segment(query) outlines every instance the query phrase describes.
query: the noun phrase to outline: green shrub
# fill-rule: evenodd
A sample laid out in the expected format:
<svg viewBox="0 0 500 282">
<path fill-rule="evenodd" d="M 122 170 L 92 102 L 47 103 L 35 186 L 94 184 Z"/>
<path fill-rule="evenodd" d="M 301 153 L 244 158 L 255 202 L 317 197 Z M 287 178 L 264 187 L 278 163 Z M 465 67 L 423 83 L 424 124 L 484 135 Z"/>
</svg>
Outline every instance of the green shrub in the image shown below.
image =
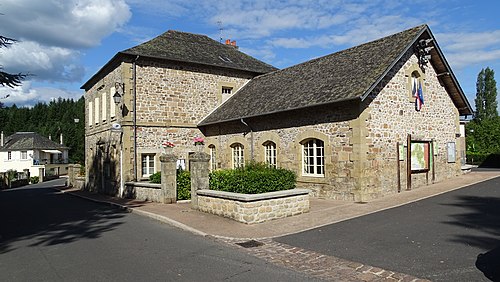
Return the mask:
<svg viewBox="0 0 500 282">
<path fill-rule="evenodd" d="M 150 183 L 160 184 L 161 182 L 161 172 L 157 172 L 149 176 Z"/>
<path fill-rule="evenodd" d="M 30 177 L 30 183 L 33 184 L 37 184 L 39 181 L 39 177 L 37 176 L 32 176 L 34 177 Z"/>
<path fill-rule="evenodd" d="M 185 170 L 178 170 L 177 173 L 177 199 L 180 200 L 186 200 L 191 199 L 191 181 L 190 172 Z"/>
<path fill-rule="evenodd" d="M 490 155 L 489 153 L 471 152 L 467 152 L 466 156 L 467 160 L 466 162 L 470 164 L 479 165 L 484 162 L 489 155 Z"/>
<path fill-rule="evenodd" d="M 187 200 L 191 198 L 191 182 L 190 173 L 191 172 L 179 169 L 177 171 L 177 200 Z M 151 183 L 161 184 L 161 172 L 159 172 L 152 174 L 149 178 Z"/>
<path fill-rule="evenodd" d="M 261 163 L 250 163 L 243 168 L 232 170 L 218 170 L 210 173 L 210 189 L 215 190 L 247 194 L 254 194 L 291 189 L 295 188 L 296 180 L 296 174 L 292 171 L 286 169 L 269 167 L 268 165 Z"/>
</svg>

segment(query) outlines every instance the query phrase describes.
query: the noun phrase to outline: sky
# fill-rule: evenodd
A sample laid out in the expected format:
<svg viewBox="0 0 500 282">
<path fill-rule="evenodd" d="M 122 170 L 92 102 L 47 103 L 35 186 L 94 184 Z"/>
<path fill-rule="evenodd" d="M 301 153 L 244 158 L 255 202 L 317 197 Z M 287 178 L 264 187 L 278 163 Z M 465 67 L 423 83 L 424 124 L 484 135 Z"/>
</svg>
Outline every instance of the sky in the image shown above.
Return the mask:
<svg viewBox="0 0 500 282">
<path fill-rule="evenodd" d="M 8 48 L 0 48 L 0 66 L 9 73 L 29 73 L 22 85 L 14 88 L 0 87 L 0 101 L 6 105 L 31 106 L 38 102 L 49 102 L 57 97 L 79 99 L 85 92 L 79 88 L 118 52 L 140 44 L 159 35 L 168 30 L 175 30 L 207 35 L 215 40 L 226 39 L 236 40 L 241 51 L 279 68 L 283 68 L 367 42 L 422 24 L 428 24 L 470 103 L 474 109 L 477 75 L 482 68 L 489 67 L 496 71 L 496 80 L 500 82 L 500 1 L 490 0 L 407 0 L 403 1 L 387 0 L 348 1 L 332 0 L 174 0 L 170 1 L 156 0 L 0 0 L 0 35 L 18 40 Z"/>
</svg>

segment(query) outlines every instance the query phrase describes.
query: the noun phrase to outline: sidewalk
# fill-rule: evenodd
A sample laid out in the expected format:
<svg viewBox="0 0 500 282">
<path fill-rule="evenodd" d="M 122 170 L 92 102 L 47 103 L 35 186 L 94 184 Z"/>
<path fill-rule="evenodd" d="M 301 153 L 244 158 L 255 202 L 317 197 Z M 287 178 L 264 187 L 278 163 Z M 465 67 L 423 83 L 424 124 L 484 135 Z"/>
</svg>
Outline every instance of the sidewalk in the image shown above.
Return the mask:
<svg viewBox="0 0 500 282">
<path fill-rule="evenodd" d="M 401 193 L 386 196 L 363 204 L 325 199 L 311 198 L 310 205 L 310 212 L 295 216 L 252 225 L 243 224 L 230 219 L 197 211 L 192 209 L 190 203 L 164 204 L 117 198 L 82 191 L 69 188 L 61 191 L 95 201 L 115 205 L 127 209 L 131 212 L 147 216 L 197 234 L 204 236 L 208 235 L 226 239 L 260 239 L 277 237 L 300 232 L 353 218 L 402 205 L 437 195 L 500 176 L 500 170 L 474 171 L 455 178 Z"/>
</svg>

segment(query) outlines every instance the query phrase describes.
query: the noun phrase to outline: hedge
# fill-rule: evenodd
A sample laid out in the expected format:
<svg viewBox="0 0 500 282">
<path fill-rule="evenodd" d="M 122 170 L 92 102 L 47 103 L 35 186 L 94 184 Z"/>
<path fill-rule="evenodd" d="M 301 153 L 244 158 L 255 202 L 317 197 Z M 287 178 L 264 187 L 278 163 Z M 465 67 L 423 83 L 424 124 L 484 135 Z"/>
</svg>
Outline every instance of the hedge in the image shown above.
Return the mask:
<svg viewBox="0 0 500 282">
<path fill-rule="evenodd" d="M 500 154 L 481 153 L 475 152 L 467 152 L 467 163 L 473 164 L 475 165 L 479 165 L 479 167 L 492 167 L 496 168 L 500 167 Z"/>
<path fill-rule="evenodd" d="M 231 170 L 217 170 L 211 173 L 209 179 L 210 190 L 215 190 L 247 194 L 254 194 L 277 191 L 283 190 L 287 190 L 295 188 L 296 180 L 296 174 L 292 171 L 286 169 L 269 167 L 268 165 L 261 163 L 251 163 L 242 168 Z"/>
<path fill-rule="evenodd" d="M 191 184 L 190 173 L 191 172 L 179 169 L 177 171 L 177 200 L 187 200 L 191 198 Z M 151 183 L 157 183 L 157 184 L 161 183 L 161 172 L 156 172 L 158 173 L 152 174 L 149 178 Z"/>
</svg>

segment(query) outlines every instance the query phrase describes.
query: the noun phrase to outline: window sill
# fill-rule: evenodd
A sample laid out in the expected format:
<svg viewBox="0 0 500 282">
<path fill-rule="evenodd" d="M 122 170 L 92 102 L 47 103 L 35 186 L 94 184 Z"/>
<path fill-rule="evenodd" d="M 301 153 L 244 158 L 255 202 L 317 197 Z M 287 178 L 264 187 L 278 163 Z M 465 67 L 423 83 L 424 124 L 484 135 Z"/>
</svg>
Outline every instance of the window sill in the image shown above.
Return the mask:
<svg viewBox="0 0 500 282">
<path fill-rule="evenodd" d="M 314 175 L 304 175 L 302 176 L 298 176 L 297 178 L 297 182 L 310 183 L 315 183 L 326 184 L 327 182 L 327 181 L 324 175 L 312 176 Z"/>
</svg>

